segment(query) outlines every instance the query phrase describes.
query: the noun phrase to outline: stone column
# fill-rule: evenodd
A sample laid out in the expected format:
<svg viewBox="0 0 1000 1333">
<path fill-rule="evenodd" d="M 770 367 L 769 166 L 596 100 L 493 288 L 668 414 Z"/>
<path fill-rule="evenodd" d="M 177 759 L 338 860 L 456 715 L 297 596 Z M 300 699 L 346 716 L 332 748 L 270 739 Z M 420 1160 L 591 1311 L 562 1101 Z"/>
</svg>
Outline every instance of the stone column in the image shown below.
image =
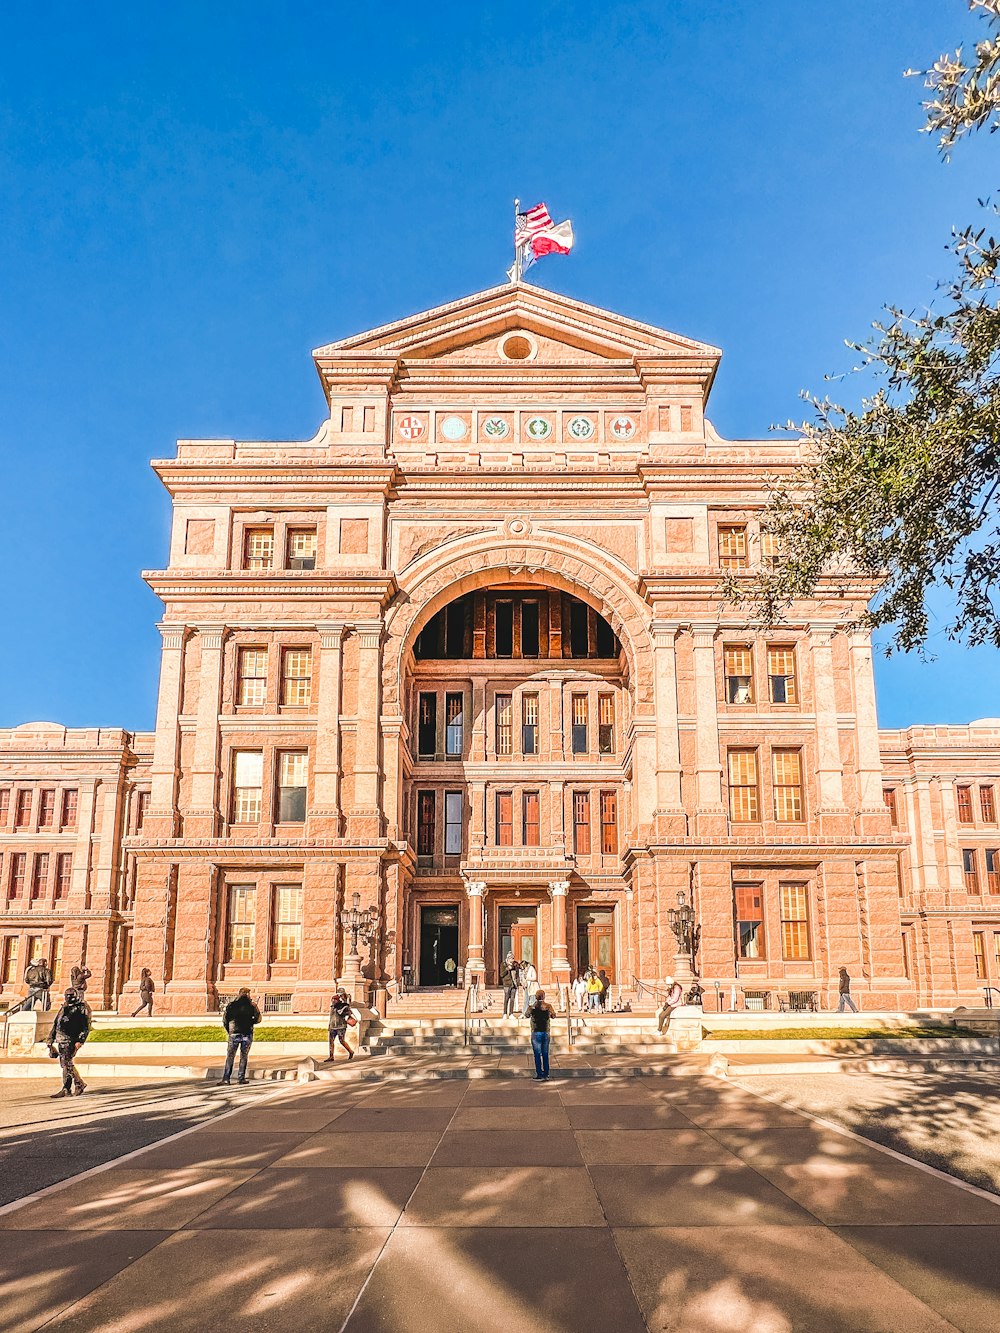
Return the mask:
<svg viewBox="0 0 1000 1333">
<path fill-rule="evenodd" d="M 469 913 L 468 947 L 466 969 L 467 985 L 477 981 L 483 985 L 485 981 L 485 972 L 483 918 L 484 901 L 487 885 L 480 881 L 466 881 L 466 891 L 468 899 Z"/>
<path fill-rule="evenodd" d="M 317 701 L 317 723 L 313 801 L 310 816 L 315 832 L 327 831 L 333 836 L 339 836 L 341 824 L 340 789 L 340 730 L 343 624 L 334 622 L 316 625 L 319 641 L 319 693 Z"/>
<path fill-rule="evenodd" d="M 379 837 L 381 832 L 381 820 L 379 812 L 380 743 L 381 679 L 381 645 L 382 627 L 379 621 L 357 625 L 359 652 L 358 679 L 358 715 L 356 740 L 355 789 L 355 809 L 350 820 L 352 837 L 367 840 Z"/>
<path fill-rule="evenodd" d="M 675 623 L 656 619 L 652 625 L 654 648 L 656 723 L 656 815 L 671 817 L 683 816 L 676 679 L 676 638 L 680 627 Z"/>
<path fill-rule="evenodd" d="M 691 628 L 695 686 L 698 832 L 703 835 L 724 834 L 726 825 L 724 805 L 722 799 L 722 769 L 720 757 L 716 671 L 714 645 L 717 627 L 710 624 L 693 624 Z"/>
<path fill-rule="evenodd" d="M 219 717 L 221 702 L 223 641 L 226 627 L 219 625 L 198 626 L 201 649 L 198 703 L 191 791 L 191 805 L 186 817 L 186 831 L 190 836 L 213 838 L 219 833 L 219 817 L 218 813 L 220 738 Z"/>
<path fill-rule="evenodd" d="M 857 744 L 857 762 L 861 801 L 862 830 L 871 833 L 889 833 L 889 820 L 882 794 L 883 774 L 879 741 L 877 712 L 870 636 L 866 633 L 858 632 L 851 635 L 850 652 L 854 689 Z"/>
<path fill-rule="evenodd" d="M 835 692 L 832 641 L 835 630 L 832 625 L 815 623 L 808 628 L 808 639 L 812 665 L 814 707 L 816 719 L 816 783 L 818 803 L 817 814 L 824 832 L 846 833 L 848 817 L 844 796 L 842 763 Z"/>
<path fill-rule="evenodd" d="M 552 957 L 551 968 L 554 981 L 557 985 L 569 981 L 570 968 L 567 949 L 567 914 L 568 896 L 570 885 L 568 879 L 550 882 L 551 908 L 551 941 Z"/>
<path fill-rule="evenodd" d="M 187 630 L 185 625 L 162 623 L 158 626 L 161 634 L 162 645 L 155 734 L 151 771 L 151 798 L 144 831 L 147 836 L 174 836 L 176 829 L 176 798 L 179 738 L 178 719 L 181 704 L 183 677 L 183 653 Z"/>
</svg>

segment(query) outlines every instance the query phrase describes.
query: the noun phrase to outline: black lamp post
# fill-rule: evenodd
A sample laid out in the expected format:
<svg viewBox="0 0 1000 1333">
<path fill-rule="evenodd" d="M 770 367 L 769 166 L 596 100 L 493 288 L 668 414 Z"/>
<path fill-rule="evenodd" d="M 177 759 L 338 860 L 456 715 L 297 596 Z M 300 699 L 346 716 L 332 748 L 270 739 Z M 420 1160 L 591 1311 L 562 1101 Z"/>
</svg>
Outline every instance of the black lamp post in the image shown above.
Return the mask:
<svg viewBox="0 0 1000 1333">
<path fill-rule="evenodd" d="M 678 945 L 674 963 L 674 976 L 679 980 L 686 980 L 694 977 L 693 962 L 699 933 L 695 925 L 695 910 L 687 903 L 685 891 L 681 890 L 677 895 L 677 906 L 667 910 L 668 923 Z"/>
<path fill-rule="evenodd" d="M 359 937 L 367 942 L 374 933 L 376 918 L 374 910 L 370 908 L 360 910 L 360 894 L 354 891 L 351 907 L 343 909 L 340 914 L 340 921 L 344 932 L 350 934 L 351 949 L 345 958 L 344 967 L 344 980 L 356 1003 L 364 1003 L 366 999 L 365 990 L 365 982 L 361 969 L 361 961 L 358 946 Z"/>
</svg>

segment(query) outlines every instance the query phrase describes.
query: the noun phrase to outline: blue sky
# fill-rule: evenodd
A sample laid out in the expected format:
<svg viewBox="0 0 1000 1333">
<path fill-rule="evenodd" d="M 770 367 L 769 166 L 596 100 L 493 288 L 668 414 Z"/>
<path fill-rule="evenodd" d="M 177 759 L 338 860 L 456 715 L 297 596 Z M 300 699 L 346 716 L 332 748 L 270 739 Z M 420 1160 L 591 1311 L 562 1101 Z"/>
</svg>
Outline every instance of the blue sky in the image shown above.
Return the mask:
<svg viewBox="0 0 1000 1333">
<path fill-rule="evenodd" d="M 922 304 L 946 272 L 949 227 L 974 219 L 976 198 L 992 189 L 996 140 L 980 138 L 944 167 L 920 127 L 920 85 L 900 76 L 977 30 L 961 0 L 839 0 L 836 5 L 704 3 L 504 3 L 365 6 L 177 3 L 161 7 L 57 3 L 7 8 L 0 21 L 0 483 L 3 487 L 0 726 L 45 717 L 75 725 L 152 726 L 155 707 L 159 605 L 138 575 L 165 562 L 169 507 L 147 459 L 172 454 L 176 437 L 308 438 L 324 410 L 309 352 L 316 345 L 499 282 L 509 261 L 512 197 L 547 200 L 555 217 L 572 216 L 579 241 L 572 257 L 546 259 L 531 274 L 540 284 L 722 346 L 725 354 L 709 412 L 723 435 L 757 437 L 802 411 L 797 395 L 851 364 L 842 339 L 863 336 L 883 301 Z M 960 721 L 997 713 L 998 654 L 954 648 L 937 635 L 933 663 L 899 657 L 877 664 L 882 725 Z"/>
</svg>

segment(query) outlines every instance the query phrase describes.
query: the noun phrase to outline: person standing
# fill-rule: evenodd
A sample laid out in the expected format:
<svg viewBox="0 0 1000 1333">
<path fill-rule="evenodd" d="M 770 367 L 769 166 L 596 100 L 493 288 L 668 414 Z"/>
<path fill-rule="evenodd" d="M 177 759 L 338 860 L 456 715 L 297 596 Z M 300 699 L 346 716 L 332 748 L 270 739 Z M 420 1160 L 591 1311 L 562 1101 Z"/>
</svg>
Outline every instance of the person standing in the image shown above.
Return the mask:
<svg viewBox="0 0 1000 1333">
<path fill-rule="evenodd" d="M 227 1005 L 223 1017 L 223 1024 L 228 1035 L 226 1059 L 221 1084 L 230 1084 L 235 1057 L 238 1051 L 240 1062 L 237 1082 L 242 1085 L 246 1083 L 248 1058 L 254 1035 L 254 1028 L 261 1020 L 260 1011 L 250 997 L 249 988 L 240 988 L 238 996 Z"/>
<path fill-rule="evenodd" d="M 355 1020 L 346 991 L 339 988 L 332 997 L 330 1009 L 328 1039 L 329 1037 L 329 1057 L 324 1063 L 331 1063 L 335 1061 L 335 1047 L 337 1040 L 347 1053 L 348 1060 L 353 1059 L 355 1053 L 346 1042 L 346 1027 L 355 1025 Z"/>
<path fill-rule="evenodd" d="M 86 1087 L 75 1066 L 74 1057 L 88 1037 L 91 1029 L 91 1020 L 82 999 L 74 989 L 66 989 L 63 1002 L 56 1014 L 47 1040 L 50 1056 L 58 1057 L 62 1076 L 62 1086 L 59 1092 L 52 1094 L 53 1099 L 68 1096 L 75 1092 L 77 1096 L 82 1095 Z"/>
<path fill-rule="evenodd" d="M 574 1002 L 578 1011 L 582 1011 L 586 1008 L 587 1002 L 586 998 L 587 994 L 586 980 L 582 974 L 578 974 L 572 985 L 572 993 Z"/>
<path fill-rule="evenodd" d="M 139 1015 L 143 1009 L 148 1009 L 148 1017 L 152 1018 L 153 1010 L 153 998 L 155 991 L 155 986 L 149 968 L 142 968 L 139 983 L 140 1005 L 132 1014 L 133 1018 Z"/>
<path fill-rule="evenodd" d="M 71 985 L 78 995 L 81 1000 L 85 1002 L 85 995 L 88 982 L 92 975 L 92 971 L 81 962 L 79 965 L 75 965 L 71 970 Z"/>
<path fill-rule="evenodd" d="M 600 1006 L 600 999 L 603 988 L 595 969 L 589 968 L 586 977 L 586 987 L 589 1010 L 596 1012 Z"/>
<path fill-rule="evenodd" d="M 522 1012 L 522 1017 L 526 1017 L 534 1001 L 539 988 L 537 971 L 532 962 L 522 960 L 519 965 L 521 983 L 524 989 L 524 998 Z"/>
<path fill-rule="evenodd" d="M 516 995 L 518 983 L 518 966 L 512 952 L 508 952 L 500 972 L 500 979 L 504 995 L 504 1016 L 513 1016 L 515 1008 Z"/>
<path fill-rule="evenodd" d="M 860 1012 L 851 994 L 851 979 L 846 968 L 842 966 L 839 970 L 839 994 L 838 1013 L 843 1013 L 848 1006 L 855 1013 Z"/>
<path fill-rule="evenodd" d="M 607 1011 L 609 1002 L 611 982 L 606 971 L 602 968 L 598 973 L 598 979 L 601 985 L 601 990 L 599 998 L 599 1006 L 602 1011 Z"/>
<path fill-rule="evenodd" d="M 53 975 L 47 961 L 40 957 L 32 960 L 26 969 L 24 975 L 24 982 L 30 989 L 23 1006 L 28 1009 L 34 1008 L 36 1004 L 43 1011 L 47 1011 L 50 1006 L 50 990 L 53 980 Z"/>
<path fill-rule="evenodd" d="M 546 1081 L 549 1077 L 550 1023 L 554 1010 L 546 1001 L 544 990 L 538 990 L 529 1012 L 531 1023 L 531 1043 L 534 1060 L 536 1080 Z"/>
</svg>

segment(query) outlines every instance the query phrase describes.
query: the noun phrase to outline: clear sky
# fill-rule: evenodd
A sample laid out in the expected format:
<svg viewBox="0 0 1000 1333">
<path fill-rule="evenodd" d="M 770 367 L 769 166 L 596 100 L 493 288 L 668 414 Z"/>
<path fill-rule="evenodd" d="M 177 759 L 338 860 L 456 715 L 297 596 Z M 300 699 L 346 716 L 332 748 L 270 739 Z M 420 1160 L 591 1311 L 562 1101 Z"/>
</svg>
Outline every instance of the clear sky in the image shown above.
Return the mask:
<svg viewBox="0 0 1000 1333">
<path fill-rule="evenodd" d="M 843 0 L 823 6 L 798 0 L 538 3 L 261 4 L 55 3 L 6 7 L 0 21 L 0 479 L 2 488 L 0 726 L 36 719 L 143 729 L 154 723 L 160 606 L 138 574 L 165 564 L 169 506 L 147 460 L 172 454 L 176 437 L 309 438 L 324 409 L 311 347 L 500 282 L 510 261 L 511 198 L 547 201 L 555 218 L 572 217 L 579 241 L 572 257 L 544 259 L 530 275 L 542 285 L 724 347 L 709 413 L 723 435 L 757 437 L 802 411 L 797 395 L 851 364 L 842 339 L 863 336 L 883 301 L 922 304 L 949 269 L 944 247 L 951 226 L 975 219 L 975 199 L 993 189 L 997 139 L 972 142 L 944 167 L 920 127 L 920 84 L 900 77 L 976 30 L 962 0 Z M 884 726 L 1000 715 L 998 654 L 954 649 L 937 636 L 934 663 L 898 658 L 878 662 L 880 716 Z"/>
</svg>

